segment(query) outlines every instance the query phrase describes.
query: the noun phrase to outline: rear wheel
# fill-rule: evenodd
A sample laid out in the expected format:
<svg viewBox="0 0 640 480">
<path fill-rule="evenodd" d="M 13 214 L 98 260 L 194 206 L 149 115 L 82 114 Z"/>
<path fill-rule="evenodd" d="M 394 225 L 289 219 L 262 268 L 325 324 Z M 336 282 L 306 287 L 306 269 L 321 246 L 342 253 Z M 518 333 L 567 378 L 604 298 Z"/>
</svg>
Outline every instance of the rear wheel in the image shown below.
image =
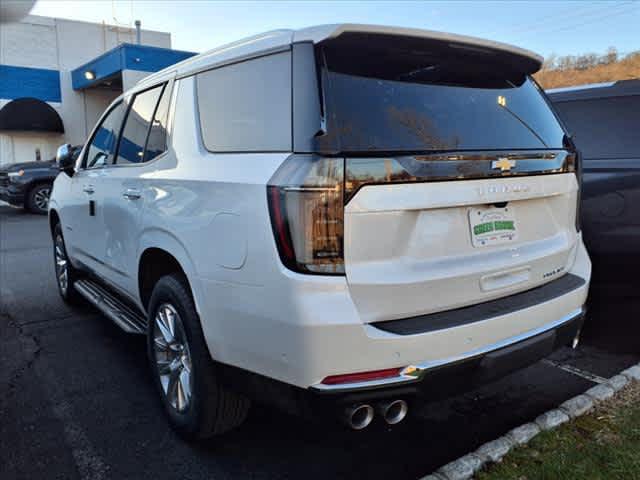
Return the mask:
<svg viewBox="0 0 640 480">
<path fill-rule="evenodd" d="M 77 271 L 71 264 L 68 257 L 60 223 L 57 223 L 54 228 L 53 235 L 53 242 L 54 264 L 56 280 L 59 292 L 65 302 L 71 304 L 76 304 L 80 302 L 81 298 L 79 294 L 74 287 L 74 282 L 78 279 L 79 275 Z"/>
<path fill-rule="evenodd" d="M 46 214 L 48 210 L 49 199 L 52 187 L 51 184 L 39 184 L 32 188 L 29 193 L 27 200 L 27 208 L 32 212 L 38 214 Z"/>
<path fill-rule="evenodd" d="M 241 424 L 248 414 L 249 402 L 246 398 L 228 390 L 219 383 L 216 373 L 216 367 L 209 353 L 194 304 L 185 280 L 182 276 L 173 274 L 163 277 L 156 284 L 150 299 L 148 321 L 148 355 L 155 383 L 172 426 L 183 436 L 189 439 L 201 439 L 225 432 Z"/>
</svg>

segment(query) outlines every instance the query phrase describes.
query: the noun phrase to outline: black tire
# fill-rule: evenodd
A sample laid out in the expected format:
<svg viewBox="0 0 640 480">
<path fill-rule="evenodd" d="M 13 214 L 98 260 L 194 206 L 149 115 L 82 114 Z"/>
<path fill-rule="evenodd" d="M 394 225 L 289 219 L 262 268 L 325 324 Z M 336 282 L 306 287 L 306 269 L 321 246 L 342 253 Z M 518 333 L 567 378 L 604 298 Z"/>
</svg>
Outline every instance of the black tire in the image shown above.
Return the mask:
<svg viewBox="0 0 640 480">
<path fill-rule="evenodd" d="M 29 211 L 36 214 L 44 215 L 48 213 L 48 202 L 52 187 L 52 184 L 48 183 L 42 183 L 35 185 L 28 193 L 26 206 Z"/>
<path fill-rule="evenodd" d="M 73 267 L 69 261 L 60 223 L 57 223 L 53 230 L 53 246 L 54 268 L 55 277 L 59 292 L 63 300 L 69 304 L 76 305 L 82 302 L 82 298 L 74 287 L 75 282 L 80 278 L 79 272 Z M 60 263 L 61 259 L 61 254 L 66 264 L 66 282 L 63 282 L 62 272 Z"/>
<path fill-rule="evenodd" d="M 172 427 L 184 438 L 191 440 L 203 439 L 226 432 L 240 425 L 246 418 L 250 405 L 249 400 L 245 397 L 235 393 L 220 385 L 216 371 L 216 365 L 211 356 L 205 341 L 201 326 L 187 282 L 182 275 L 172 274 L 161 278 L 154 287 L 149 305 L 147 344 L 148 356 L 155 384 Z M 177 313 L 182 326 L 190 357 L 190 399 L 183 411 L 179 411 L 177 406 L 171 404 L 161 382 L 154 338 L 158 331 L 155 325 L 159 309 L 170 305 Z"/>
</svg>

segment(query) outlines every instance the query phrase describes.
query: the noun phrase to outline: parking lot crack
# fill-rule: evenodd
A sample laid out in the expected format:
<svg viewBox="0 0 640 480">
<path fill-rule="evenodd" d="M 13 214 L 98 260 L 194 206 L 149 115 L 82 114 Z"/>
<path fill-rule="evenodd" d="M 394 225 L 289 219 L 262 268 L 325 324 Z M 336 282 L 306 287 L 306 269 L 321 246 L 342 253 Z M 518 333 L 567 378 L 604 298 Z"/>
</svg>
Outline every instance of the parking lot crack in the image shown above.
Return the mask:
<svg viewBox="0 0 640 480">
<path fill-rule="evenodd" d="M 14 356 L 13 360 L 17 362 L 17 366 L 13 370 L 7 380 L 8 389 L 7 393 L 8 398 L 12 396 L 21 378 L 31 370 L 41 351 L 41 346 L 39 338 L 35 335 L 26 333 L 16 321 L 7 313 L 0 314 L 6 321 L 8 328 L 14 328 L 17 332 L 17 338 L 14 339 L 19 345 L 20 352 L 11 351 L 10 354 Z"/>
<path fill-rule="evenodd" d="M 0 319 L 9 333 L 8 338 L 3 340 L 5 350 L 16 364 L 7 379 L 7 394 L 0 401 L 5 402 L 15 401 L 20 391 L 20 386 L 27 375 L 39 377 L 47 395 L 47 399 L 55 416 L 62 426 L 66 442 L 70 449 L 78 472 L 82 480 L 99 480 L 107 477 L 110 468 L 101 457 L 93 445 L 82 425 L 78 423 L 74 415 L 72 405 L 65 399 L 60 397 L 51 386 L 51 379 L 41 376 L 42 372 L 38 372 L 37 362 L 43 349 L 40 337 L 25 330 L 24 326 L 15 321 L 8 313 L 1 312 Z M 3 350 L 2 355 L 6 355 Z"/>
</svg>

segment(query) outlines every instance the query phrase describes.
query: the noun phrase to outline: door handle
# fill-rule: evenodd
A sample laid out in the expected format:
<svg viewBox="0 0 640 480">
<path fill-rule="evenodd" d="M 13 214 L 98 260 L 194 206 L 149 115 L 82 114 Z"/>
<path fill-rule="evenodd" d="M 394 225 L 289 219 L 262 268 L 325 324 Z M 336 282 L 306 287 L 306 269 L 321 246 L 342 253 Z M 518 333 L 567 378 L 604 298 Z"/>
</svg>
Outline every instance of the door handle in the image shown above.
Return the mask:
<svg viewBox="0 0 640 480">
<path fill-rule="evenodd" d="M 90 195 L 94 193 L 95 191 L 92 185 L 85 185 L 83 189 L 84 192 Z"/>
<path fill-rule="evenodd" d="M 123 192 L 123 197 L 129 200 L 136 200 L 141 198 L 141 194 L 139 191 L 132 189 L 128 189 Z"/>
</svg>

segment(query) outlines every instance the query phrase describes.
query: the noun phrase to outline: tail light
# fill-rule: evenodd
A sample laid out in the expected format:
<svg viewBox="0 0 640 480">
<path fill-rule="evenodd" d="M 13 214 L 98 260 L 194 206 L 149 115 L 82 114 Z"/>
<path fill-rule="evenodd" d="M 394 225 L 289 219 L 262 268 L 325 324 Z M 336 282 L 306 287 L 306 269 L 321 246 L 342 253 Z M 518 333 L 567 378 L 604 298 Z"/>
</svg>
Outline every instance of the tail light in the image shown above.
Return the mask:
<svg viewBox="0 0 640 480">
<path fill-rule="evenodd" d="M 344 275 L 343 234 L 344 199 L 344 160 L 340 158 L 325 158 L 312 155 L 292 155 L 280 167 L 269 182 L 267 188 L 267 194 L 272 226 L 278 250 L 281 260 L 286 267 L 299 273 L 333 275 Z"/>
</svg>

